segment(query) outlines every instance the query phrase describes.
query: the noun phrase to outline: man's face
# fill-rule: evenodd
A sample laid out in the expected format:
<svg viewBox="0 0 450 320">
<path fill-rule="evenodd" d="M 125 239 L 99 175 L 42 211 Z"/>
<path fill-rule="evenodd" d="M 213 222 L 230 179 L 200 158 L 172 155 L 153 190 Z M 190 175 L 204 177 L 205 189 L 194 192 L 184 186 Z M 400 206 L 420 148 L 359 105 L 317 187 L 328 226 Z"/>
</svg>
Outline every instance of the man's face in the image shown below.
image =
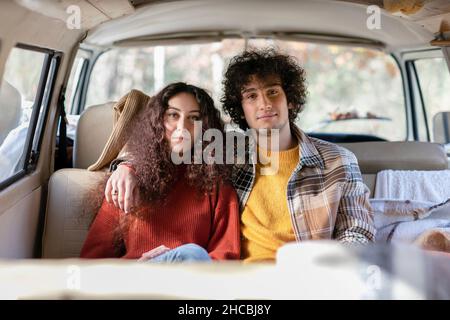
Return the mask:
<svg viewBox="0 0 450 320">
<path fill-rule="evenodd" d="M 242 105 L 246 121 L 251 129 L 283 129 L 289 122 L 289 115 L 288 110 L 290 107 L 288 105 L 286 96 L 281 84 L 279 77 L 275 76 L 270 76 L 263 79 L 253 76 L 251 76 L 248 84 L 245 84 L 241 92 L 242 98 Z"/>
</svg>

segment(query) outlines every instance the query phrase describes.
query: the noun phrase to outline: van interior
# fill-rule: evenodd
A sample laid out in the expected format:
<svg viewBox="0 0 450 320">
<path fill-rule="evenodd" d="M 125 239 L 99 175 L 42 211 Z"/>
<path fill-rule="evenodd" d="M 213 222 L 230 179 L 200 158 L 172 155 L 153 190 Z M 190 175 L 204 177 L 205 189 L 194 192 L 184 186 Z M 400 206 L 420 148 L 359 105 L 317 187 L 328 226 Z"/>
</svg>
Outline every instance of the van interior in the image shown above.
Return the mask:
<svg viewBox="0 0 450 320">
<path fill-rule="evenodd" d="M 354 254 L 331 242 L 287 246 L 280 251 L 279 265 L 249 265 L 227 262 L 206 266 L 145 266 L 127 261 L 85 261 L 78 258 L 92 218 L 80 215 L 86 210 L 86 196 L 108 172 L 87 170 L 99 157 L 114 127 L 114 104 L 133 88 L 152 95 L 168 83 L 182 81 L 196 84 L 208 90 L 220 108 L 223 72 L 232 57 L 249 48 L 274 47 L 295 57 L 305 69 L 308 83 L 308 98 L 305 109 L 298 117 L 297 124 L 311 136 L 342 145 L 355 154 L 372 199 L 377 198 L 378 174 L 386 170 L 448 173 L 450 159 L 450 0 L 408 1 L 366 0 L 226 0 L 60 0 L 8 0 L 0 2 L 0 248 L 0 282 L 4 288 L 0 296 L 7 299 L 36 298 L 100 298 L 277 299 L 450 298 L 450 274 L 432 292 L 428 285 L 417 285 L 417 276 L 435 282 L 424 270 L 429 264 L 450 263 L 450 252 L 435 255 L 382 243 L 364 253 L 369 260 L 357 260 Z M 355 275 L 373 257 L 382 257 L 384 252 L 394 252 L 399 272 L 390 274 L 389 289 L 375 293 L 362 286 L 366 280 Z M 320 255 L 352 260 L 338 268 L 316 262 Z M 330 290 L 317 290 L 318 271 L 333 281 Z M 293 266 L 314 267 L 292 280 Z M 304 291 L 294 290 L 292 283 L 302 284 Z M 431 187 L 450 190 L 449 186 L 437 184 Z M 152 281 L 148 279 L 172 279 L 168 281 Z M 399 270 L 412 270 L 410 276 Z M 231 122 L 223 113 L 224 122 Z M 349 281 L 354 285 L 346 291 Z"/>
</svg>

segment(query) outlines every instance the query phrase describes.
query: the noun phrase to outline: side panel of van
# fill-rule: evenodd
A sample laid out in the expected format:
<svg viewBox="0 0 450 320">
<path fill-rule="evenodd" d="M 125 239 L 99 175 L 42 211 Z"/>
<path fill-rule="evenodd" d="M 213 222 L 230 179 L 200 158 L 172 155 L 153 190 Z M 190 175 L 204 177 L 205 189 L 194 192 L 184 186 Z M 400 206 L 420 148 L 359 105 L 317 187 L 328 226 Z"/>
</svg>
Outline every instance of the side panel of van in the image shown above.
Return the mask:
<svg viewBox="0 0 450 320">
<path fill-rule="evenodd" d="M 64 80 L 65 71 L 70 61 L 70 53 L 84 32 L 80 30 L 69 30 L 63 21 L 48 17 L 28 10 L 12 1 L 1 1 L 0 6 L 0 76 L 2 80 L 6 64 L 12 50 L 19 44 L 45 49 L 60 54 L 61 59 L 58 72 L 54 74 L 54 88 L 50 97 L 46 97 L 48 102 L 45 110 L 43 130 L 39 142 L 41 153 L 36 156 L 38 160 L 33 167 L 12 179 L 0 189 L 0 258 L 30 258 L 35 256 L 35 245 L 39 224 L 39 216 L 41 212 L 42 202 L 46 196 L 45 190 L 47 182 L 53 170 L 54 139 L 58 115 L 57 110 L 58 93 Z"/>
</svg>

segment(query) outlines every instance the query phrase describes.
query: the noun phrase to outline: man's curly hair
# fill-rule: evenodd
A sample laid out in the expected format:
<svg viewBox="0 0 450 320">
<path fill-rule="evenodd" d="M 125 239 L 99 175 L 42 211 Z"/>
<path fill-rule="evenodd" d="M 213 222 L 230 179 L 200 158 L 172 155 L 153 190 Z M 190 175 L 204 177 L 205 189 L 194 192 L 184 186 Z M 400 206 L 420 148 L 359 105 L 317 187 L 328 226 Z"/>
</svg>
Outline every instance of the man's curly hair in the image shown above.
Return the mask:
<svg viewBox="0 0 450 320">
<path fill-rule="evenodd" d="M 242 90 L 245 85 L 249 83 L 252 77 L 256 77 L 260 79 L 264 79 L 271 76 L 276 76 L 280 78 L 282 87 L 286 95 L 288 103 L 292 104 L 293 108 L 289 110 L 289 122 L 294 122 L 297 116 L 303 109 L 306 102 L 307 91 L 306 87 L 305 72 L 303 68 L 299 66 L 295 58 L 291 56 L 281 53 L 272 48 L 257 49 L 245 51 L 231 60 L 223 80 L 224 93 L 221 99 L 224 111 L 229 115 L 234 123 L 244 130 L 249 129 L 242 106 Z"/>
</svg>

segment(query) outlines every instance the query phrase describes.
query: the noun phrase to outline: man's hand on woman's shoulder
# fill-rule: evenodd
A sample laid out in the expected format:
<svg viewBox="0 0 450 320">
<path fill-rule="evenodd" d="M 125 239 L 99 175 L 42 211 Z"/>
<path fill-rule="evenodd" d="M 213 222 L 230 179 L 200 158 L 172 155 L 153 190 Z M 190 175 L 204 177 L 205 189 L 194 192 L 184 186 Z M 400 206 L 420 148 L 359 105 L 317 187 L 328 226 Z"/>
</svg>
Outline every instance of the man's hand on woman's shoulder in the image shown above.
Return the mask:
<svg viewBox="0 0 450 320">
<path fill-rule="evenodd" d="M 132 168 L 124 164 L 120 164 L 108 179 L 105 190 L 105 195 L 106 199 L 109 203 L 113 202 L 116 207 L 121 209 L 126 213 L 128 213 L 141 205 L 141 199 L 138 185 L 138 181 Z"/>
</svg>

